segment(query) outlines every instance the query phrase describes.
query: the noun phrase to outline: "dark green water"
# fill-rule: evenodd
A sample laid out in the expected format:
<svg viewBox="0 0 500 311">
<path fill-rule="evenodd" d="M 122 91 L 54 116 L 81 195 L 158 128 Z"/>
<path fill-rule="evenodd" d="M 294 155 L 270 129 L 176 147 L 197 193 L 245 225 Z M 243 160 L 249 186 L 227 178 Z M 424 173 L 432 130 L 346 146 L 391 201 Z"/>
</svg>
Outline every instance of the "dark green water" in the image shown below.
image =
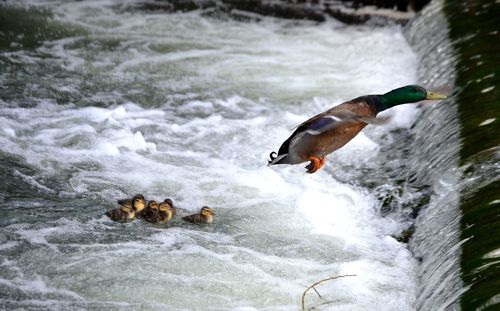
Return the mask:
<svg viewBox="0 0 500 311">
<path fill-rule="evenodd" d="M 500 310 L 500 142 L 500 1 L 484 1 L 446 1 L 444 11 L 450 26 L 449 35 L 457 54 L 456 67 L 456 87 L 460 92 L 457 97 L 459 118 L 461 124 L 460 135 L 461 139 L 460 164 L 464 171 L 465 185 L 460 189 L 461 229 L 462 250 L 461 261 L 461 276 L 468 289 L 461 298 L 461 306 L 463 310 Z"/>
<path fill-rule="evenodd" d="M 499 88 L 500 74 L 500 3 L 496 1 L 435 1 L 409 25 L 407 35 L 420 56 L 419 77 L 425 84 L 449 88 L 451 96 L 445 105 L 433 111 L 428 109 L 414 128 L 418 135 L 412 147 L 419 150 L 420 156 L 411 157 L 417 169 L 415 173 L 417 179 L 431 184 L 436 194 L 432 196 L 430 206 L 423 210 L 417 221 L 416 235 L 410 245 L 421 261 L 419 272 L 420 286 L 416 309 L 425 310 L 497 310 L 500 306 L 500 166 L 500 92 Z"/>
</svg>

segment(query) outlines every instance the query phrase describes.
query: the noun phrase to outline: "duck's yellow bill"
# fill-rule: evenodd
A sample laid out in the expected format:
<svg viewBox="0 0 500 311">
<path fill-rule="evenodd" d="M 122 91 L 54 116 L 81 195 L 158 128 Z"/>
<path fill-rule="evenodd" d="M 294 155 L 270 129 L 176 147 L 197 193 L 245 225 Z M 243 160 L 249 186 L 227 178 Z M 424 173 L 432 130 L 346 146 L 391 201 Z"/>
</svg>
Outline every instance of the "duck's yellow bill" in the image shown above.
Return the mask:
<svg viewBox="0 0 500 311">
<path fill-rule="evenodd" d="M 440 94 L 432 92 L 427 92 L 426 96 L 426 100 L 433 100 L 446 99 L 447 97 L 447 96 Z"/>
</svg>

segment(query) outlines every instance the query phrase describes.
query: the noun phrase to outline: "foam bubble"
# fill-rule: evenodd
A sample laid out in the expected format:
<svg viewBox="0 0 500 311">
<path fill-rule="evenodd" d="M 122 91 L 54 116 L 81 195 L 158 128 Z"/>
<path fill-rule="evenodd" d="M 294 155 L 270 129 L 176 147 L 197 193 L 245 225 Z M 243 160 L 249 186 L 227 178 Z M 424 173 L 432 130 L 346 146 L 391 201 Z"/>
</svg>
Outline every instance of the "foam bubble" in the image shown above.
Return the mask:
<svg viewBox="0 0 500 311">
<path fill-rule="evenodd" d="M 481 93 L 486 93 L 492 91 L 495 87 L 496 86 L 491 86 L 486 88 L 485 87 L 482 91 L 481 89 Z"/>
<path fill-rule="evenodd" d="M 3 131 L 5 135 L 12 137 L 16 137 L 15 130 L 11 128 L 5 127 L 6 128 L 2 128 L 2 132 Z"/>
<path fill-rule="evenodd" d="M 120 152 L 118 148 L 114 145 L 108 142 L 101 142 L 103 143 L 99 143 L 96 147 L 96 150 L 100 153 L 111 156 L 115 156 L 120 155 Z"/>
</svg>

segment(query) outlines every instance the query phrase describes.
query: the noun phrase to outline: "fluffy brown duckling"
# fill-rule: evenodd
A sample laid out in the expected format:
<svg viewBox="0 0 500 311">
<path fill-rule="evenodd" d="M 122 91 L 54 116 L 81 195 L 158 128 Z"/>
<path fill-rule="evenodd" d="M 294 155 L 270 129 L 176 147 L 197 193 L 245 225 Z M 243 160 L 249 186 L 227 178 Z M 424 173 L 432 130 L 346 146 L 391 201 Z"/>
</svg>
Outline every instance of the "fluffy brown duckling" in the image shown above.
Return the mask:
<svg viewBox="0 0 500 311">
<path fill-rule="evenodd" d="M 162 205 L 165 206 L 164 209 L 167 205 L 168 207 L 172 213 L 172 217 L 176 215 L 176 209 L 174 205 L 172 200 L 170 198 L 166 198 L 163 202 L 159 204 L 159 209 Z"/>
<path fill-rule="evenodd" d="M 166 199 L 165 201 L 158 204 L 158 213 L 160 218 L 158 219 L 159 223 L 164 223 L 169 221 L 172 219 L 176 212 L 171 200 L 170 199 Z"/>
<path fill-rule="evenodd" d="M 201 208 L 201 210 L 199 214 L 195 214 L 183 217 L 182 219 L 189 222 L 194 223 L 203 224 L 207 224 L 212 223 L 214 214 L 211 208 L 206 206 L 205 206 Z"/>
<path fill-rule="evenodd" d="M 146 201 L 143 195 L 138 194 L 132 198 L 132 207 L 136 213 L 136 217 L 137 215 L 140 219 L 141 218 L 146 208 Z"/>
<path fill-rule="evenodd" d="M 119 205 L 132 208 L 134 210 L 137 217 L 140 217 L 144 211 L 146 206 L 146 202 L 144 196 L 141 194 L 136 194 L 135 196 L 130 199 L 126 199 L 116 200 Z"/>
<path fill-rule="evenodd" d="M 147 206 L 142 216 L 145 220 L 151 223 L 159 223 L 161 218 L 159 210 L 159 205 L 156 201 L 152 200 L 150 201 L 149 201 Z"/>
<path fill-rule="evenodd" d="M 119 208 L 117 208 L 109 211 L 104 214 L 114 221 L 118 221 L 122 222 L 134 220 L 135 218 L 135 211 L 130 207 L 126 206 L 122 206 Z"/>
<path fill-rule="evenodd" d="M 130 198 L 122 199 L 118 199 L 117 202 L 120 205 L 131 205 L 135 198 L 136 199 L 140 199 L 145 200 L 145 197 L 141 194 L 137 194 Z"/>
</svg>

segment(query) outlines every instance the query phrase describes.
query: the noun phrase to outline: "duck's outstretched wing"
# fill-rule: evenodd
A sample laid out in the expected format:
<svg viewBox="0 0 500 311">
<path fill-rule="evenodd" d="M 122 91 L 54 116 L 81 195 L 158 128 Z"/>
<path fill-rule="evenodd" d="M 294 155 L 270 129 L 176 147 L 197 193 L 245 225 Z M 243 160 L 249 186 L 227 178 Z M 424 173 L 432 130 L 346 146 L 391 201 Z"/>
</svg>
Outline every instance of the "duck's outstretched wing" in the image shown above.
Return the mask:
<svg viewBox="0 0 500 311">
<path fill-rule="evenodd" d="M 390 117 L 374 117 L 360 116 L 355 114 L 349 113 L 341 113 L 334 115 L 324 114 L 320 116 L 315 117 L 299 125 L 297 129 L 301 129 L 302 128 L 305 133 L 312 135 L 319 135 L 325 132 L 333 129 L 340 126 L 347 124 L 351 122 L 362 122 L 367 124 L 378 125 L 382 125 L 387 123 L 390 119 Z"/>
<path fill-rule="evenodd" d="M 343 120 L 337 117 L 327 115 L 323 113 L 304 122 L 295 128 L 295 130 L 288 139 L 283 142 L 279 149 L 278 153 L 274 152 L 270 152 L 270 159 L 268 162 L 268 166 L 276 164 L 290 164 L 289 158 L 287 157 L 289 152 L 290 143 L 295 140 L 300 139 L 303 135 L 307 134 L 314 135 L 318 135 L 343 124 L 344 124 L 350 121 Z"/>
</svg>

